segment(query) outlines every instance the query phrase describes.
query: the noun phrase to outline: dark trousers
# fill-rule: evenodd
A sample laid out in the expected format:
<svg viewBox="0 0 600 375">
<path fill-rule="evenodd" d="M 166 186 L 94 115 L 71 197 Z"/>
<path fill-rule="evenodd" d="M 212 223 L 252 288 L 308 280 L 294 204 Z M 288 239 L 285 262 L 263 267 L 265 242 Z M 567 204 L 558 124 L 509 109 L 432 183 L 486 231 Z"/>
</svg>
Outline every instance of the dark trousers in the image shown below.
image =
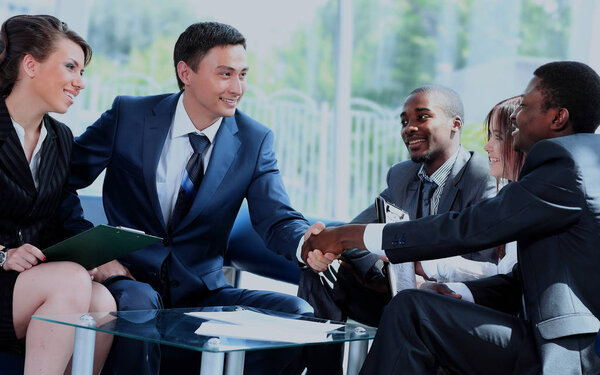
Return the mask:
<svg viewBox="0 0 600 375">
<path fill-rule="evenodd" d="M 360 374 L 429 374 L 444 373 L 472 375 L 485 374 L 559 374 L 573 373 L 574 368 L 583 369 L 583 373 L 597 374 L 600 360 L 593 351 L 594 335 L 579 335 L 545 342 L 541 349 L 546 353 L 543 370 L 530 323 L 515 316 L 474 304 L 419 290 L 406 290 L 398 294 L 385 309 L 376 337 Z"/>
<path fill-rule="evenodd" d="M 138 340 L 116 338 L 102 373 L 103 375 L 114 374 L 198 374 L 200 368 L 201 354 L 198 352 L 166 346 L 145 343 Z M 272 310 L 287 313 L 307 315 L 312 316 L 313 310 L 307 302 L 297 297 L 274 292 L 257 291 L 228 287 L 212 293 L 201 301 L 196 307 L 241 305 Z M 127 307 L 136 306 L 130 310 L 157 309 L 160 304 L 160 295 L 147 284 L 130 280 L 118 280 L 109 285 L 109 289 L 117 301 L 118 308 L 125 311 Z M 285 369 L 301 351 L 298 347 L 282 349 L 248 352 L 245 357 L 244 374 L 286 374 Z"/>
</svg>

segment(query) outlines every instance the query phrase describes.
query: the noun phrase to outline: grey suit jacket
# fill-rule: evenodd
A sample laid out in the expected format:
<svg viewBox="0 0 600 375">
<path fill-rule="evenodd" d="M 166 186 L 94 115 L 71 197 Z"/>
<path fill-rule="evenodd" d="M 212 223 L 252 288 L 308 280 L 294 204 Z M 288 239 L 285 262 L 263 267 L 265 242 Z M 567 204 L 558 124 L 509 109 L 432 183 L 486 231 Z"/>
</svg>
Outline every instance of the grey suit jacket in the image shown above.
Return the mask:
<svg viewBox="0 0 600 375">
<path fill-rule="evenodd" d="M 438 212 L 444 212 L 463 209 L 485 199 L 495 196 L 496 192 L 496 180 L 489 175 L 489 168 L 487 160 L 475 152 L 468 151 L 461 146 L 455 163 L 449 175 L 439 202 Z M 383 198 L 408 212 L 411 219 L 416 217 L 418 207 L 420 203 L 419 196 L 420 180 L 417 174 L 422 164 L 408 160 L 396 164 L 388 170 L 387 181 L 388 187 L 380 194 Z M 366 275 L 378 260 L 378 256 L 365 250 L 352 250 L 344 253 L 344 257 L 351 260 L 355 267 L 361 274 Z M 377 222 L 377 213 L 374 204 L 366 209 L 353 219 L 352 223 L 372 223 Z M 464 257 L 472 260 L 494 262 L 496 261 L 493 249 L 487 249 L 464 255 Z"/>
<path fill-rule="evenodd" d="M 578 134 L 538 142 L 528 154 L 519 179 L 501 190 L 496 198 L 487 200 L 459 212 L 451 212 L 404 223 L 388 224 L 383 231 L 383 246 L 389 259 L 394 263 L 450 256 L 517 240 L 519 267 L 517 271 L 521 281 L 515 282 L 516 275 L 504 275 L 466 284 L 472 289 L 476 302 L 493 306 L 493 300 L 509 293 L 518 294 L 518 287 L 523 289 L 525 314 L 531 325 L 545 371 L 552 372 L 549 364 L 557 361 L 555 340 L 569 338 L 576 340 L 576 335 L 596 333 L 600 328 L 600 295 L 597 290 L 600 283 L 600 162 L 600 135 L 588 134 Z"/>
</svg>

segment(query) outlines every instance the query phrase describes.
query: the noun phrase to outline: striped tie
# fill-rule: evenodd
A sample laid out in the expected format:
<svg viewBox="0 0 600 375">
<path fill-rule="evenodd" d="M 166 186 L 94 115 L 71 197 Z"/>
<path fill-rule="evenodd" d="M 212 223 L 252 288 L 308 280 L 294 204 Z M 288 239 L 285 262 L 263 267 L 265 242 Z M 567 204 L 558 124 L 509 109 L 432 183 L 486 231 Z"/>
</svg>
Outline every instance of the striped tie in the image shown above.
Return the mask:
<svg viewBox="0 0 600 375">
<path fill-rule="evenodd" d="M 187 164 L 186 167 L 171 220 L 171 224 L 178 223 L 188 212 L 193 202 L 204 175 L 204 171 L 202 155 L 205 150 L 211 143 L 206 136 L 194 133 L 189 133 L 188 137 L 194 151 Z"/>
</svg>

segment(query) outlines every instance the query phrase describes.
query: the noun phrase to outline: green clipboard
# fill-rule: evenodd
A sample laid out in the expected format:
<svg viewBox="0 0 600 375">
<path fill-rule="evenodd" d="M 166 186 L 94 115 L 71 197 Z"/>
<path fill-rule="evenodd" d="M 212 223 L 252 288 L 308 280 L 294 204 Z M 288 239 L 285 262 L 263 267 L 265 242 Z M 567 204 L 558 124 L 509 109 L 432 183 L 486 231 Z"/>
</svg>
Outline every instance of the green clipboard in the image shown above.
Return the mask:
<svg viewBox="0 0 600 375">
<path fill-rule="evenodd" d="M 140 249 L 163 240 L 162 238 L 146 234 L 140 231 L 130 229 L 121 227 L 114 227 L 106 225 L 99 225 L 47 248 L 42 252 L 46 255 L 47 261 L 72 261 L 78 263 L 87 269 L 91 269 Z"/>
</svg>

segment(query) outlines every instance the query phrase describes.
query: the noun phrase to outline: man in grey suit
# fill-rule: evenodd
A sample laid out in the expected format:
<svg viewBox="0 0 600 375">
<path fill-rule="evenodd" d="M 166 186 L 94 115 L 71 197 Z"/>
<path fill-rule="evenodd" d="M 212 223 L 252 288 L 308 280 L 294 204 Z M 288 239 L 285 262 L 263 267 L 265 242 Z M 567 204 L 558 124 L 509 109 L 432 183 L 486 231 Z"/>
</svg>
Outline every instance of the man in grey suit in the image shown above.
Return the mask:
<svg viewBox="0 0 600 375">
<path fill-rule="evenodd" d="M 553 62 L 537 68 L 522 97 L 522 103 L 512 116 L 515 127 L 513 134 L 515 149 L 528 152 L 519 180 L 508 185 L 495 197 L 460 212 L 452 212 L 404 223 L 389 224 L 381 227 L 353 225 L 327 230 L 305 242 L 305 252 L 317 248 L 328 252 L 341 253 L 345 247 L 383 248 L 390 261 L 395 262 L 443 257 L 517 240 L 519 265 L 511 274 L 466 283 L 477 305 L 458 300 L 461 296 L 447 292 L 451 297 L 414 290 L 400 293 L 386 308 L 374 344 L 362 370 L 363 374 L 434 373 L 440 367 L 462 374 L 600 374 L 600 359 L 594 352 L 594 337 L 600 326 L 600 296 L 598 292 L 600 259 L 600 135 L 593 134 L 600 123 L 600 76 L 585 64 L 574 62 Z M 521 306 L 521 315 L 506 314 L 515 306 Z"/>
<path fill-rule="evenodd" d="M 460 210 L 487 198 L 494 196 L 496 192 L 496 181 L 489 174 L 488 161 L 477 153 L 464 149 L 460 143 L 464 114 L 462 101 L 456 92 L 443 86 L 422 86 L 412 91 L 406 99 L 401 116 L 402 137 L 412 159 L 395 164 L 389 169 L 387 177 L 387 188 L 380 194 L 384 199 L 407 212 L 411 219 L 451 210 Z M 344 253 L 343 263 L 337 273 L 331 268 L 325 271 L 323 277 L 305 269 L 301 277 L 299 295 L 311 303 L 318 317 L 340 320 L 348 317 L 372 326 L 378 326 L 384 306 L 391 300 L 383 270 L 383 260 L 377 255 L 363 249 L 354 249 Z M 317 373 L 330 374 L 341 373 L 341 348 L 330 344 L 327 361 L 320 361 L 318 369 L 311 369 L 311 374 Z M 462 264 L 465 268 L 469 260 L 495 262 L 493 248 L 465 255 Z M 376 208 L 372 205 L 358 215 L 352 223 L 377 223 Z M 431 190 L 431 203 L 428 210 L 423 208 L 425 186 L 433 184 L 437 186 Z"/>
<path fill-rule="evenodd" d="M 494 196 L 496 192 L 496 181 L 490 176 L 487 160 L 478 154 L 463 148 L 460 143 L 464 114 L 462 101 L 456 92 L 443 86 L 429 85 L 414 89 L 406 98 L 401 115 L 402 135 L 411 159 L 396 164 L 389 169 L 387 177 L 387 187 L 379 196 L 407 212 L 411 219 L 417 218 L 451 210 L 461 210 L 484 199 Z M 344 263 L 338 274 L 338 281 L 333 288 L 333 296 L 344 317 L 348 316 L 369 325 L 378 326 L 383 308 L 390 300 L 382 270 L 383 262 L 378 255 L 362 249 L 353 249 L 344 253 Z M 372 204 L 353 219 L 353 223 L 377 223 L 377 211 Z M 465 255 L 464 258 L 478 261 L 495 262 L 493 248 Z M 315 307 L 315 315 L 329 318 L 340 318 L 320 313 L 318 303 Z M 430 189 L 430 197 L 425 197 L 428 186 L 435 186 Z M 422 207 L 430 199 L 429 209 Z"/>
</svg>

